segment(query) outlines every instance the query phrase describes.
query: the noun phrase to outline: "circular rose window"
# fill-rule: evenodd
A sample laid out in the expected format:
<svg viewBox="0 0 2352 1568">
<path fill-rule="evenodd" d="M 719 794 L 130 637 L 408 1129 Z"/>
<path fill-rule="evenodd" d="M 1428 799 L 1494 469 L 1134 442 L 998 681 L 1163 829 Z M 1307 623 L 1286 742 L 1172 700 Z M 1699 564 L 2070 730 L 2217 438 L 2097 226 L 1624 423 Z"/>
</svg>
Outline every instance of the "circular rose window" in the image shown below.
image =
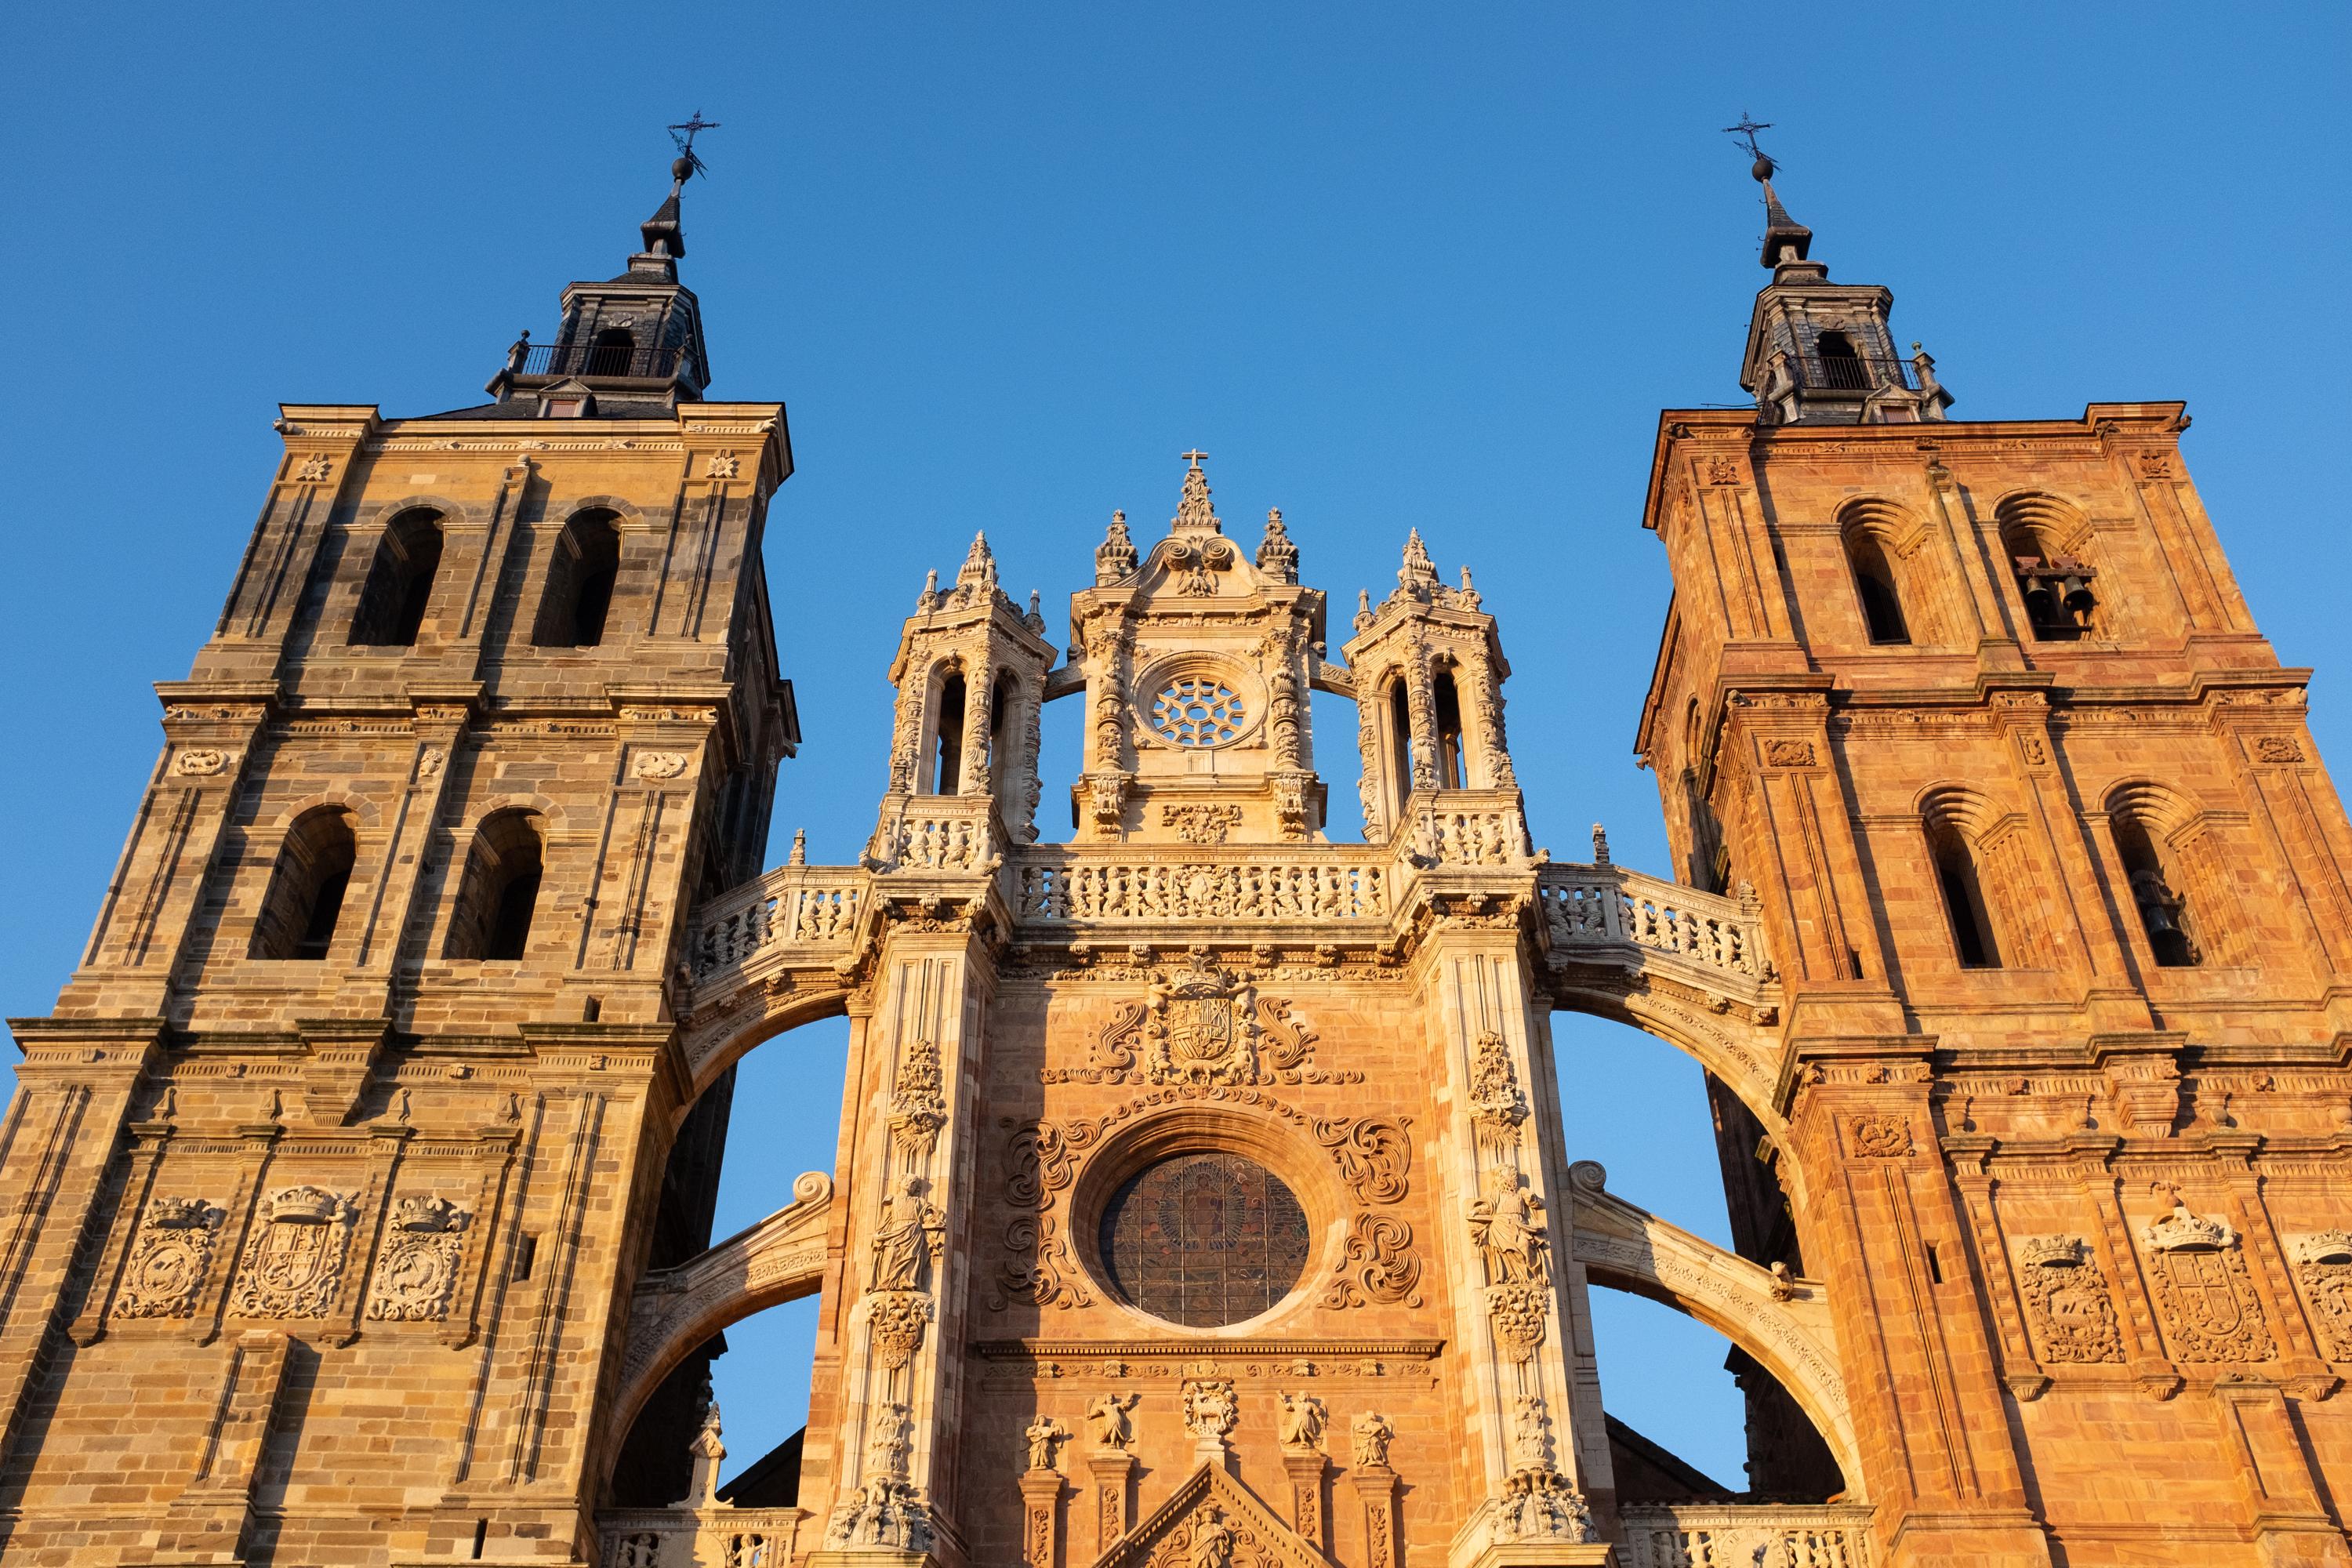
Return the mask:
<svg viewBox="0 0 2352 1568">
<path fill-rule="evenodd" d="M 1243 700 L 1225 681 L 1205 677 L 1181 677 L 1165 687 L 1152 701 L 1151 726 L 1162 739 L 1181 747 L 1207 747 L 1227 743 L 1239 736 L 1245 718 Z"/>
<path fill-rule="evenodd" d="M 1154 1317 L 1192 1327 L 1217 1327 L 1244 1321 L 1265 1312 L 1290 1292 L 1305 1267 L 1309 1245 L 1308 1226 L 1297 1197 L 1277 1177 L 1245 1157 L 1206 1152 L 1176 1156 L 1150 1166 L 1124 1184 L 1110 1199 L 1100 1224 L 1099 1252 L 1112 1286 L 1127 1301 Z"/>
</svg>

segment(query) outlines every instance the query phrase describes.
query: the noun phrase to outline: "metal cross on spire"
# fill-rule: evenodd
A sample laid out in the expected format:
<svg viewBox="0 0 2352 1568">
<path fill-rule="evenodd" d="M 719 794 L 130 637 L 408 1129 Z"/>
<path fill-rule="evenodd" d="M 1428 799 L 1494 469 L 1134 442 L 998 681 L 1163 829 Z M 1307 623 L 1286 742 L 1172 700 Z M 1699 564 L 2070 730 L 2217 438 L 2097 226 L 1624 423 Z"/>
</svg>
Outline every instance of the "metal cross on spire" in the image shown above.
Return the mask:
<svg viewBox="0 0 2352 1568">
<path fill-rule="evenodd" d="M 694 137 L 700 132 L 719 128 L 719 122 L 704 121 L 698 108 L 688 121 L 669 125 L 667 129 L 677 145 L 680 158 L 693 174 L 708 174 L 707 167 L 693 147 Z"/>
<path fill-rule="evenodd" d="M 1756 140 L 1756 132 L 1773 128 L 1771 122 L 1756 122 L 1748 112 L 1743 110 L 1742 120 L 1733 126 L 1723 128 L 1724 132 L 1742 139 L 1753 161 L 1752 174 L 1759 182 L 1769 179 L 1778 167 L 1775 161 L 1761 150 Z"/>
</svg>

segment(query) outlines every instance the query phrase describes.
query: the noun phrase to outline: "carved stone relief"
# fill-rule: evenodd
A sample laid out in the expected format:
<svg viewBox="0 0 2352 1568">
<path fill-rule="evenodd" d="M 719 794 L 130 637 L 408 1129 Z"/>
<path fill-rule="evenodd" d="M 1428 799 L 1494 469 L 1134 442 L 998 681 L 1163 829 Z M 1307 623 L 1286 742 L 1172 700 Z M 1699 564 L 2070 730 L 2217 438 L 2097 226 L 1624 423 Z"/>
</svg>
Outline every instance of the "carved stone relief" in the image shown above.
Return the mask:
<svg viewBox="0 0 2352 1568">
<path fill-rule="evenodd" d="M 400 1199 L 394 1205 L 390 1236 L 379 1256 L 368 1317 L 382 1321 L 438 1321 L 446 1317 L 457 1285 L 466 1234 L 473 1219 L 470 1211 L 441 1197 L 415 1194 Z"/>
<path fill-rule="evenodd" d="M 197 1297 L 207 1276 L 224 1214 L 220 1209 L 199 1198 L 163 1198 L 152 1201 L 142 1216 L 112 1313 L 124 1318 L 186 1318 L 193 1315 Z"/>
<path fill-rule="evenodd" d="M 1318 1034 L 1295 1016 L 1287 1001 L 1260 996 L 1250 979 L 1213 964 L 1204 948 L 1195 948 L 1182 965 L 1150 970 L 1145 1001 L 1119 1003 L 1091 1049 L 1088 1067 L 1042 1069 L 1042 1081 L 1246 1086 L 1282 1083 L 1360 1082 L 1361 1072 L 1320 1069 L 1312 1064 Z"/>
<path fill-rule="evenodd" d="M 1846 1121 L 1848 1152 L 1858 1158 L 1897 1158 L 1910 1155 L 1915 1150 L 1909 1121 L 1898 1115 L 1867 1114 L 1850 1117 Z"/>
<path fill-rule="evenodd" d="M 1472 1118 L 1475 1137 L 1481 1151 L 1517 1164 L 1520 1128 L 1530 1113 L 1507 1045 L 1501 1035 L 1490 1031 L 1481 1034 L 1475 1043 L 1471 1083 Z"/>
<path fill-rule="evenodd" d="M 889 1125 L 895 1142 L 903 1158 L 910 1164 L 926 1167 L 939 1134 L 947 1121 L 939 1047 L 935 1042 L 919 1037 L 908 1044 L 897 1073 Z"/>
<path fill-rule="evenodd" d="M 2111 1292 L 2091 1246 L 2080 1236 L 2058 1235 L 2021 1238 L 2017 1247 L 2019 1285 L 2025 1300 L 2039 1359 L 2045 1363 L 2116 1363 L 2126 1359 Z"/>
<path fill-rule="evenodd" d="M 1370 1117 L 1313 1121 L 1315 1140 L 1329 1151 L 1343 1180 L 1360 1203 L 1392 1205 L 1408 1196 L 1412 1146 L 1402 1123 L 1391 1118 Z"/>
<path fill-rule="evenodd" d="M 2188 1363 L 2254 1363 L 2270 1360 L 2276 1352 L 2244 1262 L 2239 1237 L 2223 1219 L 2193 1215 L 2177 1196 L 2171 1214 L 2144 1228 L 2141 1234 L 2159 1317 L 2175 1359 Z"/>
<path fill-rule="evenodd" d="M 2332 1362 L 2352 1361 L 2352 1233 L 2336 1229 L 2285 1238 L 2287 1249 L 2308 1306 L 2323 1354 Z"/>
<path fill-rule="evenodd" d="M 1231 829 L 1242 824 L 1244 814 L 1240 805 L 1229 804 L 1162 804 L 1160 814 L 1160 825 L 1173 828 L 1180 842 L 1200 845 L 1222 845 Z"/>
<path fill-rule="evenodd" d="M 1412 1231 L 1409 1223 L 1391 1215 L 1363 1213 L 1355 1216 L 1337 1271 L 1339 1277 L 1326 1295 L 1325 1305 L 1340 1308 L 1360 1307 L 1371 1303 L 1420 1305 L 1417 1290 L 1423 1267 L 1412 1250 Z"/>
<path fill-rule="evenodd" d="M 239 1316 L 260 1318 L 316 1318 L 328 1313 L 340 1284 L 355 1210 L 347 1195 L 306 1185 L 281 1189 L 269 1194 L 261 1206 L 260 1222 L 240 1258 L 238 1280 L 231 1308 Z"/>
</svg>

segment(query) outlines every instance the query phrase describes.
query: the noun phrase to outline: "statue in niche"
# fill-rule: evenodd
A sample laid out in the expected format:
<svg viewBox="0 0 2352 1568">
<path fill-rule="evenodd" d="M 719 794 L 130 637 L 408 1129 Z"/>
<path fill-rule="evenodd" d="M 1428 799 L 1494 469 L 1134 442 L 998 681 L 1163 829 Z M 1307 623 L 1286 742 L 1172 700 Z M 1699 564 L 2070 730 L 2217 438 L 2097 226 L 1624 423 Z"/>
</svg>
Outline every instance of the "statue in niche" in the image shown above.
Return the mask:
<svg viewBox="0 0 2352 1568">
<path fill-rule="evenodd" d="M 1087 1407 L 1087 1417 L 1091 1425 L 1094 1441 L 1104 1450 L 1125 1452 L 1134 1440 L 1134 1430 L 1130 1414 L 1139 1402 L 1140 1394 L 1130 1393 L 1123 1394 L 1105 1394 L 1093 1401 Z"/>
<path fill-rule="evenodd" d="M 885 1202 L 872 1243 L 875 1258 L 872 1288 L 877 1290 L 907 1290 L 921 1289 L 927 1263 L 942 1250 L 946 1225 L 942 1211 L 925 1198 L 928 1184 L 919 1176 L 908 1176 L 898 1192 Z"/>
<path fill-rule="evenodd" d="M 1543 1202 L 1522 1185 L 1519 1173 L 1507 1166 L 1496 1166 L 1490 1173 L 1487 1196 L 1472 1207 L 1471 1234 L 1484 1262 L 1489 1284 L 1540 1284 L 1548 1282 L 1548 1244 Z"/>
</svg>

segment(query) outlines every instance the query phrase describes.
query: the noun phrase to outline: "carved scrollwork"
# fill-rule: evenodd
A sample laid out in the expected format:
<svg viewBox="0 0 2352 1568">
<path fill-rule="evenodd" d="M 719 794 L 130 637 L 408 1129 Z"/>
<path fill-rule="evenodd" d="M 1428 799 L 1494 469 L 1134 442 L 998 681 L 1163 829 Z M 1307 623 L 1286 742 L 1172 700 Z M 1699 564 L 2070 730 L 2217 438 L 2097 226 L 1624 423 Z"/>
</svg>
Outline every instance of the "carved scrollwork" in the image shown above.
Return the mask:
<svg viewBox="0 0 2352 1568">
<path fill-rule="evenodd" d="M 1044 1120 L 1015 1123 L 1007 1118 L 1003 1124 L 1013 1129 L 1008 1146 L 1007 1201 L 1015 1207 L 1037 1209 L 1051 1207 L 1055 1194 L 1068 1186 L 1076 1174 L 1076 1156 L 1092 1145 L 1101 1134 L 1098 1123 L 1080 1122 L 1065 1127 Z"/>
<path fill-rule="evenodd" d="M 1330 1151 L 1343 1178 L 1360 1203 L 1391 1205 L 1402 1201 L 1408 1194 L 1412 1148 L 1410 1140 L 1400 1121 L 1382 1118 L 1317 1120 L 1312 1127 L 1317 1142 Z"/>
<path fill-rule="evenodd" d="M 1326 1305 L 1338 1308 L 1360 1307 L 1371 1302 L 1389 1304 L 1414 1302 L 1423 1266 L 1412 1249 L 1412 1233 L 1410 1224 L 1393 1215 L 1362 1213 L 1354 1218 L 1337 1272 L 1339 1277 L 1326 1295 Z"/>
</svg>

